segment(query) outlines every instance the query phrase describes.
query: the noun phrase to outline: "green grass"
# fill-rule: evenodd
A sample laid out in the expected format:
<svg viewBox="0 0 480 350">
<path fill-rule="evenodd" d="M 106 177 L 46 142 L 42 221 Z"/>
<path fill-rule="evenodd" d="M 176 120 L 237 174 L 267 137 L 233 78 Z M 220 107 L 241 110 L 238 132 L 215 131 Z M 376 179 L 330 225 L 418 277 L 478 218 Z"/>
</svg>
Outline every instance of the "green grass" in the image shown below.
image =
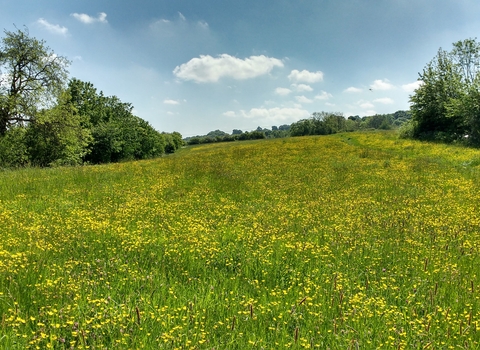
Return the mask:
<svg viewBox="0 0 480 350">
<path fill-rule="evenodd" d="M 127 349 L 132 348 L 171 349 L 272 349 L 286 348 L 377 349 L 480 349 L 480 254 L 479 151 L 453 146 L 398 140 L 393 133 L 371 132 L 197 146 L 183 149 L 176 154 L 155 160 L 78 168 L 32 169 L 0 172 L 0 349 L 49 348 Z"/>
</svg>

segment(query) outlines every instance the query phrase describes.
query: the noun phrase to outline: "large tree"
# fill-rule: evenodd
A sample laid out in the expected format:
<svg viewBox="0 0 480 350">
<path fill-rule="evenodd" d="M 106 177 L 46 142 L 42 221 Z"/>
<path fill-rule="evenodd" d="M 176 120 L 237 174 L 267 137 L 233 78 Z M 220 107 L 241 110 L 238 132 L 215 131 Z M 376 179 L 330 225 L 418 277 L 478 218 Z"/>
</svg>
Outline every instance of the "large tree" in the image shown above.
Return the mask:
<svg viewBox="0 0 480 350">
<path fill-rule="evenodd" d="M 48 108 L 52 106 L 67 82 L 69 61 L 64 57 L 56 55 L 43 41 L 30 37 L 27 29 L 23 30 L 18 30 L 13 32 L 4 30 L 5 35 L 0 44 L 0 135 L 4 135 L 9 128 L 16 125 L 24 125 L 33 121 L 40 110 Z"/>
<path fill-rule="evenodd" d="M 410 98 L 413 128 L 413 136 L 417 138 L 427 138 L 448 141 L 463 139 L 467 136 L 474 136 L 469 139 L 477 144 L 480 140 L 480 132 L 479 128 L 480 122 L 479 108 L 480 86 L 480 44 L 474 39 L 467 39 L 453 44 L 453 48 L 450 52 L 440 49 L 434 59 L 428 63 L 418 78 L 423 83 Z"/>
</svg>

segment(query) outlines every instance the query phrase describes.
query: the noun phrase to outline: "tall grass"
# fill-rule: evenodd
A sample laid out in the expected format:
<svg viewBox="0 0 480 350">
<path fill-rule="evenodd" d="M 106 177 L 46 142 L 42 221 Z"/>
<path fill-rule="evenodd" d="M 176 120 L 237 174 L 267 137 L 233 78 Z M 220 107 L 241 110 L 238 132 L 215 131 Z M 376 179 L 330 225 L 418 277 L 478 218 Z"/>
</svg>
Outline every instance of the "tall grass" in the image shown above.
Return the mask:
<svg viewBox="0 0 480 350">
<path fill-rule="evenodd" d="M 357 133 L 340 135 L 207 145 L 183 149 L 177 154 L 155 160 L 88 167 L 8 171 L 0 172 L 0 349 L 47 348 L 68 349 L 73 348 L 110 349 L 144 348 L 159 349 L 335 348 L 348 349 L 439 349 L 480 347 L 480 254 L 479 151 L 396 139 L 393 133 Z"/>
</svg>

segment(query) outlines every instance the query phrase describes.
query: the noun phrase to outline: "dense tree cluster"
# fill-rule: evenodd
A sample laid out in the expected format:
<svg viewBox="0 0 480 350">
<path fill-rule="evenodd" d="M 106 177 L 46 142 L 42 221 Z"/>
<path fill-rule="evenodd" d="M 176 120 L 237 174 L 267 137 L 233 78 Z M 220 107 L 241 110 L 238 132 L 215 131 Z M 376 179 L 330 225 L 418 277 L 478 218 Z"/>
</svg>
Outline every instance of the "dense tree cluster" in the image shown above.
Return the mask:
<svg viewBox="0 0 480 350">
<path fill-rule="evenodd" d="M 348 132 L 360 130 L 377 129 L 385 130 L 397 128 L 410 119 L 410 113 L 406 111 L 398 111 L 392 114 L 378 114 L 371 116 L 362 117 L 356 116 L 350 116 L 346 119 L 342 113 L 334 112 L 317 112 L 313 113 L 311 118 L 307 119 L 303 119 L 291 125 L 290 130 L 290 136 L 325 135 L 343 132 Z"/>
<path fill-rule="evenodd" d="M 220 130 L 211 131 L 207 135 L 201 136 L 197 136 L 185 138 L 186 144 L 192 145 L 209 143 L 218 142 L 225 142 L 238 141 L 253 140 L 271 138 L 280 138 L 289 136 L 290 125 L 282 125 L 280 126 L 274 126 L 270 129 L 258 127 L 256 130 L 243 132 L 243 131 L 238 129 L 234 129 L 231 135 L 225 132 Z"/>
<path fill-rule="evenodd" d="M 411 103 L 412 121 L 404 131 L 403 135 L 420 139 L 435 140 L 449 142 L 459 141 L 476 146 L 480 146 L 480 77 L 478 73 L 480 68 L 480 44 L 474 39 L 467 39 L 453 44 L 453 49 L 449 52 L 440 48 L 436 56 L 430 61 L 419 75 L 420 86 L 411 97 Z"/>
<path fill-rule="evenodd" d="M 92 84 L 75 79 L 69 79 L 67 69 L 70 62 L 65 58 L 57 55 L 46 46 L 45 42 L 30 37 L 28 31 L 18 30 L 14 32 L 6 31 L 0 47 L 0 167 L 70 165 L 86 163 L 102 163 L 154 157 L 166 153 L 173 152 L 183 145 L 182 136 L 176 132 L 171 134 L 159 133 L 147 122 L 132 114 L 133 106 L 114 96 L 108 97 L 97 91 Z"/>
</svg>

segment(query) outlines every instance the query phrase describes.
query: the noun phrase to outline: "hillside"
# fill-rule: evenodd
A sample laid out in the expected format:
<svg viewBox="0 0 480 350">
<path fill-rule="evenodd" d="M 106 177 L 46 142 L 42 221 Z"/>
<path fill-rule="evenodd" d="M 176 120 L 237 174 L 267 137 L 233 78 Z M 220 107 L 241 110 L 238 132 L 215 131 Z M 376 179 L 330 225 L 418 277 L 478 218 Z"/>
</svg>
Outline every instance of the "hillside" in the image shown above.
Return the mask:
<svg viewBox="0 0 480 350">
<path fill-rule="evenodd" d="M 0 172 L 0 320 L 0 349 L 48 348 L 245 349 L 313 348 L 374 349 L 478 348 L 480 344 L 480 277 L 478 273 L 480 241 L 480 150 L 398 139 L 394 132 L 367 132 L 191 146 L 169 156 L 151 160 L 84 167 L 22 170 Z"/>
</svg>

